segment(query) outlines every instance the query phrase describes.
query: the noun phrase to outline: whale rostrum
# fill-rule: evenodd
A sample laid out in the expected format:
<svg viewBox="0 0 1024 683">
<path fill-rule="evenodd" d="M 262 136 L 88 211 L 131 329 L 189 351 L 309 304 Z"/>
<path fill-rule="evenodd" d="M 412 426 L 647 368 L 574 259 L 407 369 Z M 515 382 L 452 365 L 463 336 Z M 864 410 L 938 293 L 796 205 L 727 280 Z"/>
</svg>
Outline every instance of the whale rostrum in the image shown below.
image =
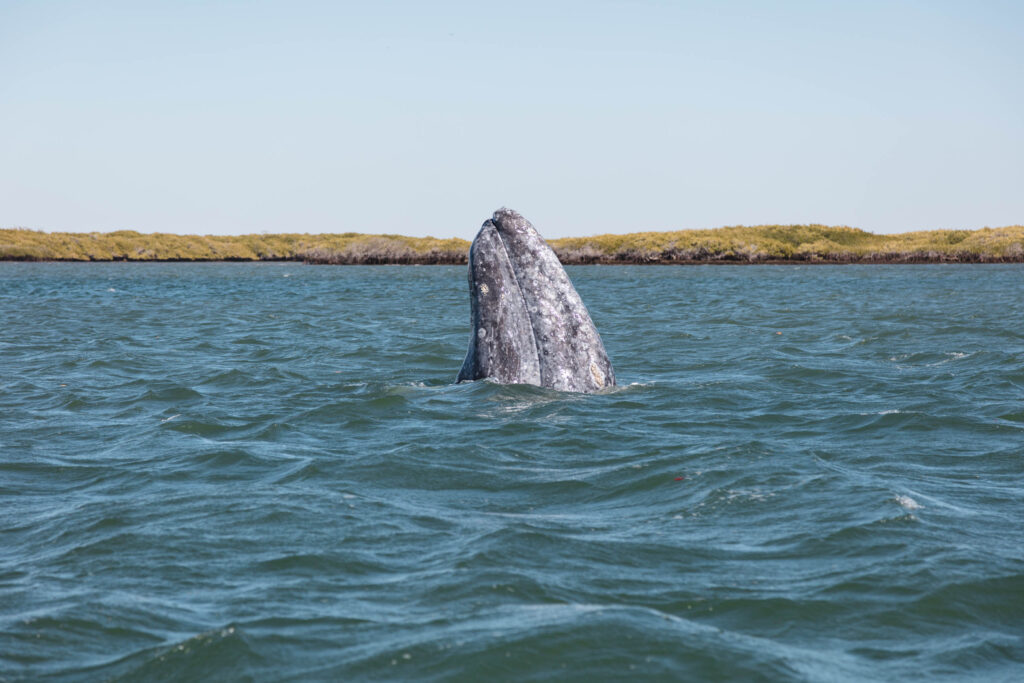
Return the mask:
<svg viewBox="0 0 1024 683">
<path fill-rule="evenodd" d="M 513 210 L 502 208 L 484 223 L 472 243 L 469 255 L 469 280 L 472 330 L 467 355 L 457 378 L 457 382 L 487 378 L 506 384 L 531 384 L 563 391 L 594 392 L 615 385 L 614 371 L 601 339 L 583 303 L 555 254 L 530 222 Z"/>
</svg>

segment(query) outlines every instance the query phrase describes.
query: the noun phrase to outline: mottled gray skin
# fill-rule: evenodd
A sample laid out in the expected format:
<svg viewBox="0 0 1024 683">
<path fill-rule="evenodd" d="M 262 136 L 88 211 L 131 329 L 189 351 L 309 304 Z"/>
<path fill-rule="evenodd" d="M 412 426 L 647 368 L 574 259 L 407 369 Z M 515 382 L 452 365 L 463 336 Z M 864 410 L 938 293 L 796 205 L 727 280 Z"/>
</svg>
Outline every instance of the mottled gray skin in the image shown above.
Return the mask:
<svg viewBox="0 0 1024 683">
<path fill-rule="evenodd" d="M 467 356 L 456 381 L 472 380 L 490 377 L 501 383 L 541 384 L 541 371 L 532 327 L 524 298 L 504 244 L 492 222 L 486 221 L 471 245 L 469 260 L 469 277 L 472 329 Z"/>
<path fill-rule="evenodd" d="M 531 384 L 563 391 L 594 392 L 615 385 L 614 373 L 600 337 L 584 305 L 555 254 L 531 224 L 514 210 L 500 209 L 481 228 L 470 248 L 469 269 L 472 331 L 467 356 L 457 378 L 459 382 L 489 377 L 499 382 Z"/>
</svg>

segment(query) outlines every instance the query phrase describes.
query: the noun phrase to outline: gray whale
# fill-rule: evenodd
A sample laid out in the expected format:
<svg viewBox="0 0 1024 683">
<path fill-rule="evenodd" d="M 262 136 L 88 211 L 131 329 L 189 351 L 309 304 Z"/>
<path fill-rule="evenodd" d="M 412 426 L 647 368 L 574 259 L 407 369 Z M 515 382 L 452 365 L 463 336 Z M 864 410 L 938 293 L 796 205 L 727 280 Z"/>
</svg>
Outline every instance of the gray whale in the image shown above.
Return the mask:
<svg viewBox="0 0 1024 683">
<path fill-rule="evenodd" d="M 614 371 L 601 339 L 584 305 L 555 254 L 532 225 L 517 212 L 502 207 L 484 224 L 472 242 L 469 257 L 469 280 L 472 328 L 467 355 L 456 382 L 489 378 L 501 383 L 538 385 L 562 391 L 593 392 L 615 385 Z"/>
</svg>

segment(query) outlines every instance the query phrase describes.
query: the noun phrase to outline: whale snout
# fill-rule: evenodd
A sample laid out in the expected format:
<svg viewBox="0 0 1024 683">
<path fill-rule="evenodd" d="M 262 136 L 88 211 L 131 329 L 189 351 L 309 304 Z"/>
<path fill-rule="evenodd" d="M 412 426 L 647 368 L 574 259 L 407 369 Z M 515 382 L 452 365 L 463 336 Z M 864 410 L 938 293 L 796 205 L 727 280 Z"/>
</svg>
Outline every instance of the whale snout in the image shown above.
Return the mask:
<svg viewBox="0 0 1024 683">
<path fill-rule="evenodd" d="M 510 209 L 503 208 L 494 212 L 492 218 L 485 222 L 483 226 L 491 225 L 501 237 L 507 249 L 517 246 L 525 246 L 524 242 L 543 241 L 539 233 L 530 222 L 517 212 Z"/>
</svg>

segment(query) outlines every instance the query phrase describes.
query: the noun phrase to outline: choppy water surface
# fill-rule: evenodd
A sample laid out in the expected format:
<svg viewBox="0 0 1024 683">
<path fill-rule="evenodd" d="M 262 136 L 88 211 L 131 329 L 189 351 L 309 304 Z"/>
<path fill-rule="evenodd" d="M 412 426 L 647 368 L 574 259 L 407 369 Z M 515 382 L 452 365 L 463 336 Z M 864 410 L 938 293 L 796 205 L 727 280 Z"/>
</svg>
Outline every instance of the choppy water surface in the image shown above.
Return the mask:
<svg viewBox="0 0 1024 683">
<path fill-rule="evenodd" d="M 464 267 L 306 267 L 295 264 L 3 264 L 0 271 L 0 679 L 261 680 L 364 678 L 493 679 L 642 676 L 790 680 L 957 678 L 1020 680 L 1024 668 L 1024 268 L 1015 266 L 691 267 L 585 267 L 568 269 L 600 329 L 622 387 L 601 396 L 562 394 L 533 387 L 451 383 L 465 354 L 469 314 Z"/>
</svg>

